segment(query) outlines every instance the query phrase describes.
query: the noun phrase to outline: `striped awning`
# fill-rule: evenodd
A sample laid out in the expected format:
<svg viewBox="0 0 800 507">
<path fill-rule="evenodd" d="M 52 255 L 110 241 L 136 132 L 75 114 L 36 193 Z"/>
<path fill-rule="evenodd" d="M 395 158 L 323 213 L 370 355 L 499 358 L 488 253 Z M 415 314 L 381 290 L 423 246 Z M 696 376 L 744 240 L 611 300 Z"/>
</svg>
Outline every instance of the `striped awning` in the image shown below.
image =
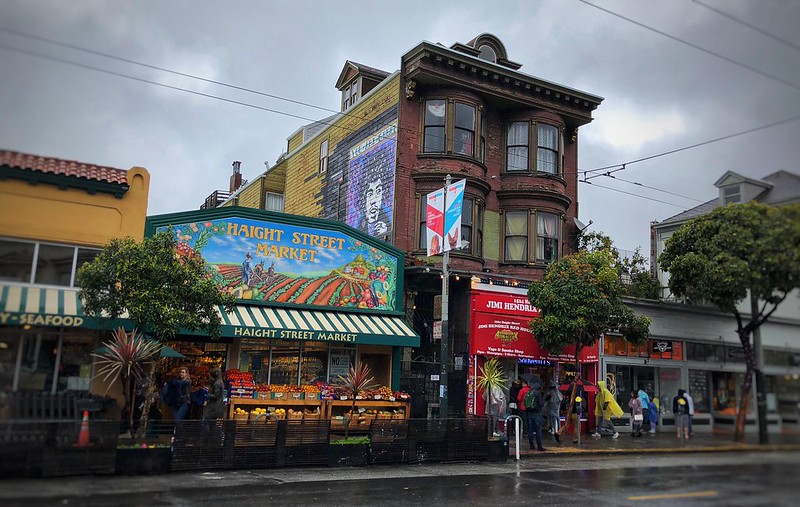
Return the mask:
<svg viewBox="0 0 800 507">
<path fill-rule="evenodd" d="M 331 311 L 237 305 L 231 314 L 219 309 L 223 322 L 222 336 L 231 337 L 248 337 L 270 339 L 351 343 L 419 347 L 419 337 L 401 317 L 359 313 L 346 313 Z"/>
<path fill-rule="evenodd" d="M 88 316 L 83 312 L 83 305 L 76 288 L 54 288 L 4 283 L 0 283 L 0 325 L 12 326 L 79 327 L 86 327 L 95 329 L 106 328 L 119 320 L 99 319 Z"/>
</svg>

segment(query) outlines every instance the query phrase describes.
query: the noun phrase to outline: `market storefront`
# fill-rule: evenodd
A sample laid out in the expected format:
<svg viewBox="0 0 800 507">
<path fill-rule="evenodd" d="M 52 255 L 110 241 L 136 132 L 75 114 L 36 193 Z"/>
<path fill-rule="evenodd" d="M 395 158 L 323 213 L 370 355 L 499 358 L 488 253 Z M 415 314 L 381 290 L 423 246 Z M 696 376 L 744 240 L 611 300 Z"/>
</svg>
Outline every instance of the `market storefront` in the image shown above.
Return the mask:
<svg viewBox="0 0 800 507">
<path fill-rule="evenodd" d="M 469 414 L 485 414 L 485 402 L 477 387 L 480 369 L 490 357 L 497 357 L 511 380 L 523 375 L 531 375 L 542 380 L 543 388 L 550 384 L 561 386 L 567 385 L 575 376 L 575 347 L 568 347 L 559 354 L 553 354 L 541 348 L 530 330 L 530 322 L 539 312 L 530 305 L 526 290 L 512 287 L 497 287 L 487 284 L 474 283 L 472 287 L 470 301 L 469 370 L 468 374 L 467 405 Z M 597 380 L 598 353 L 596 346 L 582 349 L 580 355 L 581 378 L 593 383 Z"/>
<path fill-rule="evenodd" d="M 314 386 L 333 383 L 353 366 L 363 363 L 369 367 L 375 383 L 383 387 L 383 399 L 398 389 L 401 348 L 419 346 L 419 338 L 404 320 L 402 308 L 403 252 L 339 223 L 235 207 L 149 217 L 147 234 L 171 229 L 179 242 L 179 255 L 201 255 L 210 266 L 213 279 L 222 289 L 236 296 L 238 303 L 230 314 L 220 309 L 222 341 L 214 343 L 204 336 L 183 335 L 182 341 L 171 344 L 179 351 L 193 351 L 184 359 L 172 361 L 158 373 L 168 378 L 178 366 L 190 366 L 190 373 L 205 378 L 210 367 L 217 366 L 232 373 L 243 384 L 232 390 L 232 395 L 258 399 L 259 393 L 292 392 L 299 399 Z"/>
</svg>

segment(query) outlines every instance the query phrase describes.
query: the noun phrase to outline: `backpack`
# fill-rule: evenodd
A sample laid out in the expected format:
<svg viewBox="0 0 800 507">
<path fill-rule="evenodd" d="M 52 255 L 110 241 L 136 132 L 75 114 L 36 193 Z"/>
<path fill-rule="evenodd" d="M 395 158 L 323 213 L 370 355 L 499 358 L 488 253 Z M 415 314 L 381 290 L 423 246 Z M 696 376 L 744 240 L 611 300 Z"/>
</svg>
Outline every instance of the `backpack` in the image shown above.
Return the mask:
<svg viewBox="0 0 800 507">
<path fill-rule="evenodd" d="M 531 388 L 526 394 L 524 398 L 524 404 L 527 412 L 528 411 L 536 412 L 540 413 L 542 408 L 541 405 L 541 397 L 537 395 L 537 391 Z"/>
</svg>

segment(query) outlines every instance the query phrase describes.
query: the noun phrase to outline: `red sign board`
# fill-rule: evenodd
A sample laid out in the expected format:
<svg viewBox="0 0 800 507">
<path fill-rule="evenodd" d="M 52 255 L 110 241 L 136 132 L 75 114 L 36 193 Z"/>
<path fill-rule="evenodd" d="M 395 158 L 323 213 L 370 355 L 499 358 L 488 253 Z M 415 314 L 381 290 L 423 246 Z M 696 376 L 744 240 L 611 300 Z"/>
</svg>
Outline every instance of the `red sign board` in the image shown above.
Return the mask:
<svg viewBox="0 0 800 507">
<path fill-rule="evenodd" d="M 575 362 L 574 346 L 565 348 L 560 354 L 551 354 L 541 348 L 530 330 L 530 321 L 539 314 L 538 309 L 533 308 L 525 295 L 474 291 L 472 295 L 471 314 L 470 352 L 474 355 L 512 357 L 565 362 Z M 596 343 L 593 347 L 581 349 L 580 362 L 598 362 L 598 351 Z"/>
</svg>

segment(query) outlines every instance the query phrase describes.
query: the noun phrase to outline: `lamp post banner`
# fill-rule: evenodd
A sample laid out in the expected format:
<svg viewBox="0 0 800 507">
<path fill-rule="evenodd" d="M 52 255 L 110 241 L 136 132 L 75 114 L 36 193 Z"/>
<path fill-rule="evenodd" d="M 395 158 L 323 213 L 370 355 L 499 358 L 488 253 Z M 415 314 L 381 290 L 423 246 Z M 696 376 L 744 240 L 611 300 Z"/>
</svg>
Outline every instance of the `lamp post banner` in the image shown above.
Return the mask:
<svg viewBox="0 0 800 507">
<path fill-rule="evenodd" d="M 446 190 L 444 226 L 444 231 L 447 236 L 447 240 L 444 244 L 444 251 L 448 251 L 458 249 L 462 247 L 461 233 L 460 229 L 462 220 L 463 199 L 466 180 L 460 180 L 448 186 Z"/>
<path fill-rule="evenodd" d="M 427 195 L 426 218 L 426 230 L 427 256 L 440 255 L 443 251 L 444 221 L 444 202 L 445 196 L 444 187 Z"/>
</svg>

